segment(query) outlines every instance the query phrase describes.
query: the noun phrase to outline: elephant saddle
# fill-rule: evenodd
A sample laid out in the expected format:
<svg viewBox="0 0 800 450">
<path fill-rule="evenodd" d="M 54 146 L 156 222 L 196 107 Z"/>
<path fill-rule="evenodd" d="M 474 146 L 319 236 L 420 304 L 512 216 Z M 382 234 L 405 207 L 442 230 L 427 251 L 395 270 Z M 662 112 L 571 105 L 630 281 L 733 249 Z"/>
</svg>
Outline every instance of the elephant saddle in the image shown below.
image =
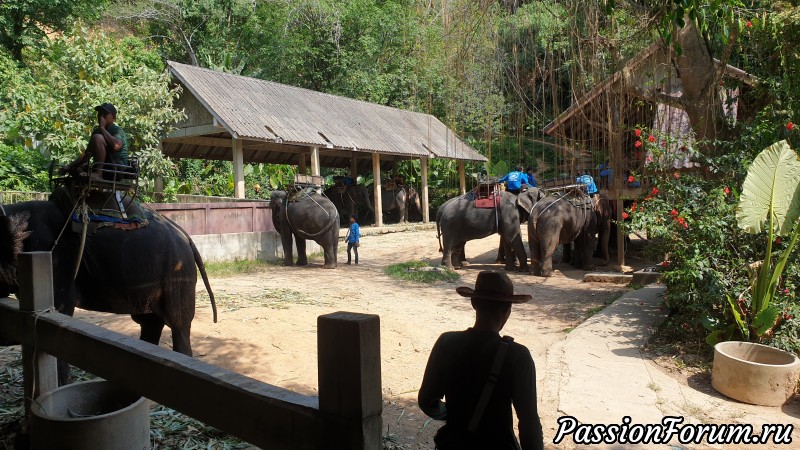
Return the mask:
<svg viewBox="0 0 800 450">
<path fill-rule="evenodd" d="M 315 187 L 307 186 L 300 186 L 295 184 L 293 188 L 288 189 L 287 202 L 290 203 L 294 203 L 309 197 L 314 193 L 321 194 L 320 189 Z"/>
<path fill-rule="evenodd" d="M 496 208 L 499 200 L 499 191 L 496 183 L 481 183 L 474 190 L 474 204 L 475 208 L 484 209 L 491 209 Z"/>
</svg>

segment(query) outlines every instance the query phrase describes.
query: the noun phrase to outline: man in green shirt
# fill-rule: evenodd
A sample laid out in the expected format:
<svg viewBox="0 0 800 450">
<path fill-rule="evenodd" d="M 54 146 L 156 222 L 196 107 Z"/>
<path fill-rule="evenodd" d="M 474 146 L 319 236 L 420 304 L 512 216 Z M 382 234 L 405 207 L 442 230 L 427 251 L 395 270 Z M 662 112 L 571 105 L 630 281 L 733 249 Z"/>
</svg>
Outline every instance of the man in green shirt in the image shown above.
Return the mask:
<svg viewBox="0 0 800 450">
<path fill-rule="evenodd" d="M 104 103 L 96 107 L 98 124 L 92 131 L 87 147 L 83 154 L 73 162 L 59 170 L 61 174 L 71 172 L 86 163 L 91 156 L 94 163 L 105 163 L 129 165 L 128 148 L 128 142 L 127 137 L 123 129 L 115 124 L 117 115 L 117 111 L 114 105 L 110 103 Z M 94 171 L 89 175 L 94 179 L 102 180 L 104 177 L 103 164 L 92 165 Z M 114 174 L 106 173 L 105 178 L 112 178 Z"/>
</svg>

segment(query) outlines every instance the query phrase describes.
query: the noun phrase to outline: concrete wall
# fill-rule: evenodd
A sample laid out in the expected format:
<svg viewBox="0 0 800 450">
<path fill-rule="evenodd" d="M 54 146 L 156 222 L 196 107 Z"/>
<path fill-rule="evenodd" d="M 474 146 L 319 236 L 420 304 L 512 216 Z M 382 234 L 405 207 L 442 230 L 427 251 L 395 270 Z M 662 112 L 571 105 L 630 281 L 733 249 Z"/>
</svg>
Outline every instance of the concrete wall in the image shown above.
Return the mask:
<svg viewBox="0 0 800 450">
<path fill-rule="evenodd" d="M 193 235 L 192 239 L 197 247 L 204 261 L 262 260 L 267 261 L 279 261 L 283 259 L 284 255 L 279 234 L 273 230 L 266 232 L 255 232 Z M 315 242 L 308 240 L 306 246 L 308 255 L 322 252 L 322 248 Z M 297 254 L 295 246 L 293 253 L 296 260 Z"/>
</svg>

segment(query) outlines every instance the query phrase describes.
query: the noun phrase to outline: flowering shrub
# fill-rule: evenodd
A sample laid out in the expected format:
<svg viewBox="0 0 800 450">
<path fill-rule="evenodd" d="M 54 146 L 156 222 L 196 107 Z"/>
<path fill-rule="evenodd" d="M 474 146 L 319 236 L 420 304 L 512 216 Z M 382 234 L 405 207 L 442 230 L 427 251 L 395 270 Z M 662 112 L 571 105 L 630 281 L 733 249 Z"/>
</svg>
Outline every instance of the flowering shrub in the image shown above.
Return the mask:
<svg viewBox="0 0 800 450">
<path fill-rule="evenodd" d="M 736 305 L 745 311 L 751 308 L 751 285 L 748 268 L 752 262 L 763 260 L 768 237 L 764 234 L 752 235 L 737 226 L 736 211 L 748 162 L 753 160 L 754 155 L 740 149 L 736 155 L 726 154 L 712 161 L 699 156 L 701 164 L 714 170 L 713 174 L 698 172 L 679 172 L 669 167 L 658 167 L 659 157 L 649 163 L 647 172 L 654 187 L 624 210 L 629 219 L 619 225 L 628 230 L 644 230 L 649 241 L 645 251 L 650 259 L 661 262 L 659 268 L 667 288 L 665 303 L 674 311 L 666 326 L 692 339 L 701 340 L 716 332 L 715 339 L 745 339 L 737 325 L 727 296 L 743 300 Z M 787 260 L 783 276 L 778 279 L 775 289 L 780 293 L 771 300 L 779 312 L 772 329 L 774 334 L 761 336 L 763 342 L 800 353 L 800 336 L 799 308 L 795 299 L 800 277 L 800 252 L 795 248 Z M 785 238 L 773 246 L 776 253 L 787 249 L 789 240 Z M 651 151 L 658 146 L 645 142 L 645 146 Z"/>
</svg>

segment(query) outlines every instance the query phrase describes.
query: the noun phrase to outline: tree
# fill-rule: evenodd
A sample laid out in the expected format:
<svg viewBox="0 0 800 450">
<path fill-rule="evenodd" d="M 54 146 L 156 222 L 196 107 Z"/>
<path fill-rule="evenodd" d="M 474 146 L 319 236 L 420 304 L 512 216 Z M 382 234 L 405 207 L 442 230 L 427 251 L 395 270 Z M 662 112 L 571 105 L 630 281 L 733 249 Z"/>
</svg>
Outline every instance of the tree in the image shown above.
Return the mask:
<svg viewBox="0 0 800 450">
<path fill-rule="evenodd" d="M 0 2 L 0 45 L 7 50 L 15 61 L 22 61 L 22 52 L 25 47 L 36 44 L 44 40 L 46 33 L 61 32 L 68 28 L 79 19 L 92 19 L 97 17 L 107 4 L 107 0 L 15 0 Z"/>
<path fill-rule="evenodd" d="M 4 141 L 23 145 L 30 151 L 42 151 L 62 164 L 75 157 L 85 149 L 90 132 L 96 121 L 95 105 L 108 101 L 118 106 L 119 123 L 128 133 L 132 155 L 138 157 L 145 179 L 168 175 L 172 169 L 172 163 L 164 158 L 158 147 L 159 139 L 175 123 L 183 117 L 183 113 L 173 108 L 173 102 L 179 93 L 178 87 L 170 87 L 169 77 L 157 55 L 148 51 L 140 40 L 133 38 L 108 39 L 106 32 L 92 32 L 79 27 L 23 54 L 29 72 L 24 76 L 5 76 L 5 94 L 0 105 L 0 136 Z"/>
</svg>

